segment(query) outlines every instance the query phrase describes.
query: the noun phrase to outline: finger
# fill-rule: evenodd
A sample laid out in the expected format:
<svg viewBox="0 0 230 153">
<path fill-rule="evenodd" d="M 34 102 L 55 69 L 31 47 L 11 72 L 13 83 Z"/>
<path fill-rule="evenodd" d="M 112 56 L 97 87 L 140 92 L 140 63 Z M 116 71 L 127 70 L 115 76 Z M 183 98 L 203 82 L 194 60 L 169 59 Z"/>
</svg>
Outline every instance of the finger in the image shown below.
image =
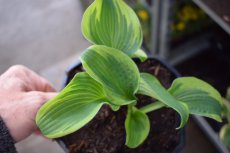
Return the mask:
<svg viewBox="0 0 230 153">
<path fill-rule="evenodd" d="M 48 102 L 48 101 L 56 96 L 57 96 L 58 93 L 54 92 L 40 92 L 41 95 L 40 100 L 39 102 L 38 102 L 41 107 L 44 103 Z"/>
<path fill-rule="evenodd" d="M 32 120 L 34 120 L 37 113 L 41 106 L 43 105 L 51 99 L 55 97 L 58 94 L 54 92 L 42 92 L 37 91 L 33 91 L 25 93 L 26 95 L 27 93 L 28 100 L 30 103 L 31 104 L 26 106 L 30 106 L 26 108 L 29 110 L 24 112 L 29 112 L 30 114 L 31 121 Z"/>
<path fill-rule="evenodd" d="M 7 81 L 10 78 L 14 78 L 10 80 L 16 80 L 19 85 L 20 88 L 18 88 L 22 90 L 20 91 L 37 91 L 50 92 L 54 92 L 55 90 L 51 84 L 44 78 L 38 75 L 38 74 L 26 67 L 21 65 L 15 65 L 11 67 L 4 73 L 4 75 Z"/>
<path fill-rule="evenodd" d="M 24 94 L 28 94 L 26 96 L 28 97 L 28 101 L 30 102 L 31 111 L 35 113 L 36 114 L 37 112 L 43 104 L 47 102 L 58 94 L 59 93 L 53 92 L 45 92 L 36 91 L 32 91 L 24 93 Z"/>
<path fill-rule="evenodd" d="M 56 91 L 54 87 L 45 79 L 41 77 L 40 78 L 41 83 L 38 87 L 37 85 L 37 91 L 50 92 L 55 92 Z"/>
<path fill-rule="evenodd" d="M 38 127 L 34 130 L 34 134 L 38 136 L 40 136 L 44 139 L 48 139 L 47 140 L 49 139 L 43 135 L 41 131 L 40 131 Z"/>
<path fill-rule="evenodd" d="M 37 128 L 34 130 L 34 134 L 37 135 L 42 135 L 41 131 Z"/>
<path fill-rule="evenodd" d="M 52 85 L 47 80 L 36 73 L 28 69 L 27 71 L 29 80 L 27 81 L 30 81 L 32 88 L 35 91 L 50 92 L 54 92 L 56 91 Z"/>
</svg>

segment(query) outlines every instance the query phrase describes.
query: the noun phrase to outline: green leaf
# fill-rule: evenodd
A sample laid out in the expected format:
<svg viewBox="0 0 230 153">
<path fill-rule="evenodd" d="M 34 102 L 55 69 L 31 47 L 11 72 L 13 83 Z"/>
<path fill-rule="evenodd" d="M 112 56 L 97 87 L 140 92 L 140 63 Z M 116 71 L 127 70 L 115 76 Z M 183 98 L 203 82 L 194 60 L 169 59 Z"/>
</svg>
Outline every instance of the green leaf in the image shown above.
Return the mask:
<svg viewBox="0 0 230 153">
<path fill-rule="evenodd" d="M 120 108 L 120 106 L 111 104 L 112 103 L 107 102 L 107 103 L 113 111 L 118 111 Z"/>
<path fill-rule="evenodd" d="M 188 106 L 190 113 L 193 114 L 204 116 L 214 119 L 218 121 L 221 121 L 221 111 L 222 99 L 219 93 L 212 86 L 205 82 L 194 77 L 183 77 L 175 79 L 172 85 L 169 90 L 170 93 L 178 100 L 184 103 Z"/>
<path fill-rule="evenodd" d="M 230 87 L 227 88 L 226 98 L 229 102 L 230 100 Z"/>
<path fill-rule="evenodd" d="M 159 101 L 156 101 L 156 102 L 146 105 L 140 108 L 139 110 L 144 113 L 147 113 L 157 110 L 166 106 L 165 104 Z"/>
<path fill-rule="evenodd" d="M 150 129 L 150 124 L 148 116 L 144 113 L 140 111 L 134 107 L 132 107 L 128 109 L 128 113 L 127 117 L 125 121 L 126 137 L 126 145 L 130 148 L 135 148 L 142 144 L 147 137 L 149 133 Z"/>
<path fill-rule="evenodd" d="M 141 73 L 141 79 L 139 88 L 138 93 L 153 97 L 154 98 L 160 101 L 166 105 L 172 108 L 177 111 L 180 115 L 181 119 L 181 122 L 178 128 L 179 128 L 183 127 L 186 123 L 188 119 L 189 115 L 189 111 L 187 106 L 177 100 L 170 94 L 168 92 L 160 83 L 157 79 L 157 78 L 152 75 L 145 73 Z"/>
<path fill-rule="evenodd" d="M 54 138 L 63 136 L 71 133 L 79 129 L 89 122 L 97 113 L 103 104 L 104 101 L 106 101 L 104 91 L 102 86 L 93 79 L 86 73 L 82 72 L 75 75 L 71 82 L 55 97 L 41 107 L 41 108 L 37 114 L 36 119 L 36 123 L 44 135 L 50 138 Z"/>
<path fill-rule="evenodd" d="M 118 49 L 129 55 L 131 55 L 139 49 L 142 43 L 143 36 L 140 23 L 134 11 L 122 0 L 96 0 L 88 7 L 83 16 L 82 23 L 82 31 L 85 38 L 94 44 L 99 45 L 103 45 L 114 48 Z"/>
<path fill-rule="evenodd" d="M 139 81 L 140 75 L 137 67 L 133 61 L 124 53 L 116 49 L 100 45 L 94 45 L 89 48 L 82 54 L 81 59 L 84 68 L 89 75 L 97 81 L 102 84 L 103 87 L 110 102 L 115 105 L 125 105 L 136 101 L 135 94 L 138 88 Z"/>
<path fill-rule="evenodd" d="M 222 113 L 222 117 L 226 117 L 229 123 L 230 121 L 230 103 L 227 99 L 223 98 L 223 103 L 221 113 Z"/>
<path fill-rule="evenodd" d="M 130 56 L 133 58 L 138 58 L 142 61 L 140 62 L 145 62 L 143 61 L 147 60 L 148 56 L 147 55 L 142 49 L 138 49 L 135 53 Z"/>
<path fill-rule="evenodd" d="M 228 124 L 224 125 L 221 129 L 219 134 L 220 136 L 220 138 L 225 145 L 226 146 L 229 148 L 230 148 L 230 125 Z"/>
</svg>

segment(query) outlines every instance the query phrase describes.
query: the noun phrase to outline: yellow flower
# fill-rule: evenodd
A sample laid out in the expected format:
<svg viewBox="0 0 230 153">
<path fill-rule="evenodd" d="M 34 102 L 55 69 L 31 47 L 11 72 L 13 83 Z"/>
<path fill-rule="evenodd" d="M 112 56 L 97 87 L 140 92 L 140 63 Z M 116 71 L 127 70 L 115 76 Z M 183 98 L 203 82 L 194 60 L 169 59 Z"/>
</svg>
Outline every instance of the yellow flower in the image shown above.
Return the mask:
<svg viewBox="0 0 230 153">
<path fill-rule="evenodd" d="M 180 22 L 176 24 L 176 30 L 181 31 L 183 31 L 184 30 L 186 26 L 184 22 L 180 21 Z"/>
<path fill-rule="evenodd" d="M 188 5 L 184 6 L 179 14 L 180 18 L 184 21 L 193 20 L 197 20 L 199 17 L 199 13 L 198 9 L 192 6 Z"/>
<path fill-rule="evenodd" d="M 149 19 L 149 15 L 147 11 L 143 10 L 139 10 L 138 9 L 137 14 L 140 18 L 141 19 L 144 21 L 147 21 Z"/>
</svg>

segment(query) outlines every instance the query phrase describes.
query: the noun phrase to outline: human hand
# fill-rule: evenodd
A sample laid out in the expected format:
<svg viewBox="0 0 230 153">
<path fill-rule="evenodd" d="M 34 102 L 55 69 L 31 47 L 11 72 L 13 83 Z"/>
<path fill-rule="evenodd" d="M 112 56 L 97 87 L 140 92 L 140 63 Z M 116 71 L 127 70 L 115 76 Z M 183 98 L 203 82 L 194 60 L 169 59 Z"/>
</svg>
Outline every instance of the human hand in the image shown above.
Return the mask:
<svg viewBox="0 0 230 153">
<path fill-rule="evenodd" d="M 22 140 L 28 136 L 33 132 L 37 130 L 35 122 L 35 117 L 38 110 L 44 103 L 56 95 L 55 91 L 51 85 L 43 78 L 38 75 L 34 72 L 23 66 L 17 65 L 13 66 L 0 76 L 0 116 L 3 120 L 8 128 L 10 133 L 13 138 L 15 142 Z"/>
</svg>

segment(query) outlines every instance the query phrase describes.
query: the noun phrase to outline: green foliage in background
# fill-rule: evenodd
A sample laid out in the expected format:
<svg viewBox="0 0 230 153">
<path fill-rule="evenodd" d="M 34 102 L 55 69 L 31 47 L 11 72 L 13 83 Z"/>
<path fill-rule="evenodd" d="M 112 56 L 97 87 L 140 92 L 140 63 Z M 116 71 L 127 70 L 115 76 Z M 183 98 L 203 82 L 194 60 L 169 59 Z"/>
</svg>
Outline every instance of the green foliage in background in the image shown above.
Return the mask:
<svg viewBox="0 0 230 153">
<path fill-rule="evenodd" d="M 170 26 L 171 30 L 172 39 L 185 39 L 198 33 L 202 31 L 203 30 L 208 29 L 208 27 L 212 27 L 213 25 L 213 23 L 211 19 L 204 12 L 191 1 L 183 1 L 185 2 L 176 3 L 176 4 L 173 8 L 171 27 Z"/>
<path fill-rule="evenodd" d="M 224 101 L 224 104 L 222 108 L 222 113 L 223 117 L 227 119 L 227 123 L 222 127 L 219 134 L 220 136 L 220 138 L 222 141 L 226 146 L 226 147 L 230 148 L 230 86 L 227 90 L 227 92 L 226 96 L 223 101 Z"/>
</svg>

